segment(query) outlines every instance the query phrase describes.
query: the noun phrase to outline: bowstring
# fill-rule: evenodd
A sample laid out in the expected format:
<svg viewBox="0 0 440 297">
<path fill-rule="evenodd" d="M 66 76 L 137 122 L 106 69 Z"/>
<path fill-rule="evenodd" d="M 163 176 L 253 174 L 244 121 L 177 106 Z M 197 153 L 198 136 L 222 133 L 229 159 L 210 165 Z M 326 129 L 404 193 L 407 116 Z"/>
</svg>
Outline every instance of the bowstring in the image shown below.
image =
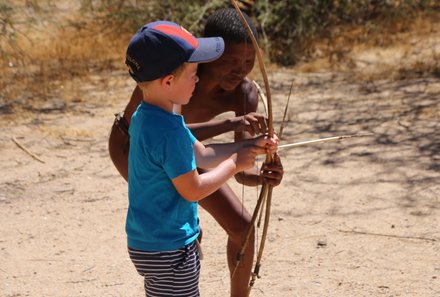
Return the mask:
<svg viewBox="0 0 440 297">
<path fill-rule="evenodd" d="M 245 194 L 245 189 L 244 180 L 245 174 L 243 170 L 242 192 L 242 199 L 241 204 L 242 202 L 242 207 L 241 214 L 242 218 L 244 218 L 245 200 L 244 198 Z M 247 108 L 247 104 L 246 106 L 247 100 L 246 95 L 247 94 L 243 93 L 244 98 L 243 103 L 243 121 L 246 126 L 245 114 L 246 116 Z M 245 58 L 247 54 L 247 39 L 245 39 Z M 246 228 L 246 226 L 244 226 L 244 220 L 241 220 L 242 224 L 242 229 Z M 245 134 L 247 132 L 245 131 L 241 133 Z M 246 66 L 242 65 L 242 69 L 243 68 Z M 243 239 L 243 245 L 245 239 Z"/>
</svg>

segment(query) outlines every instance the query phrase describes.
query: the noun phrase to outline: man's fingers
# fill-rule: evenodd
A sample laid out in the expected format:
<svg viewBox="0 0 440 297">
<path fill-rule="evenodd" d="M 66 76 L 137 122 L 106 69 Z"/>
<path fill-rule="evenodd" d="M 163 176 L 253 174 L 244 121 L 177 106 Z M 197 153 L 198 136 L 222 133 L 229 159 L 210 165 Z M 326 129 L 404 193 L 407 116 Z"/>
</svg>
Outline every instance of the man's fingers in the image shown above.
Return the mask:
<svg viewBox="0 0 440 297">
<path fill-rule="evenodd" d="M 263 134 L 267 132 L 267 120 L 265 116 L 254 112 L 250 113 L 245 116 L 246 125 L 246 128 L 245 128 L 248 132 L 252 132 L 249 130 L 252 130 L 253 134 Z"/>
<path fill-rule="evenodd" d="M 259 122 L 258 121 L 250 120 L 249 123 L 250 124 L 252 131 L 253 129 L 254 134 L 261 134 L 261 130 L 259 124 Z"/>
<path fill-rule="evenodd" d="M 277 179 L 263 178 L 266 183 L 270 185 L 276 187 L 274 186 L 278 186 L 281 182 L 281 180 Z"/>
<path fill-rule="evenodd" d="M 259 128 L 260 130 L 258 131 L 262 134 L 268 133 L 267 132 L 268 128 L 267 127 L 267 121 L 266 117 L 260 115 L 256 117 L 257 122 L 258 122 Z"/>
<path fill-rule="evenodd" d="M 281 160 L 279 155 L 277 154 L 275 154 L 273 158 L 273 163 L 281 165 Z"/>
<path fill-rule="evenodd" d="M 266 133 L 268 129 L 267 125 L 267 121 L 265 117 L 259 117 L 258 119 L 260 127 L 261 127 L 261 133 Z"/>
<path fill-rule="evenodd" d="M 264 170 L 261 172 L 261 176 L 265 177 L 263 178 L 274 179 L 281 179 L 282 175 L 282 173 L 278 171 L 270 171 Z"/>
<path fill-rule="evenodd" d="M 270 185 L 274 186 L 278 186 L 280 184 L 283 177 L 283 171 L 271 170 L 261 170 L 260 175 L 262 178 L 263 176 L 264 181 Z"/>
<path fill-rule="evenodd" d="M 271 170 L 282 171 L 283 169 L 283 168 L 280 157 L 279 156 L 276 152 L 273 156 L 272 161 L 273 162 L 266 164 L 268 163 L 263 164 L 262 169 L 263 170 Z"/>
<path fill-rule="evenodd" d="M 250 124 L 245 126 L 245 131 L 249 133 L 252 137 L 256 135 L 254 134 L 256 134 L 254 129 Z"/>
</svg>

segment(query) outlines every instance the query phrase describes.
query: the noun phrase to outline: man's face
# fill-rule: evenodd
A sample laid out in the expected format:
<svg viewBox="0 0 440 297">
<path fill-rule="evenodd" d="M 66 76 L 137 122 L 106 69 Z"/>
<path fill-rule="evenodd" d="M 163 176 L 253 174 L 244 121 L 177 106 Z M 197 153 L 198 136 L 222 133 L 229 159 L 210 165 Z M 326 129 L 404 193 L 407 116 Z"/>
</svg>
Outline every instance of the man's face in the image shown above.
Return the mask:
<svg viewBox="0 0 440 297">
<path fill-rule="evenodd" d="M 251 42 L 248 43 L 229 43 L 225 45 L 225 50 L 220 58 L 208 64 L 204 65 L 204 69 L 211 78 L 217 81 L 224 90 L 234 90 L 240 83 L 250 72 L 254 66 L 255 58 L 255 51 Z"/>
</svg>

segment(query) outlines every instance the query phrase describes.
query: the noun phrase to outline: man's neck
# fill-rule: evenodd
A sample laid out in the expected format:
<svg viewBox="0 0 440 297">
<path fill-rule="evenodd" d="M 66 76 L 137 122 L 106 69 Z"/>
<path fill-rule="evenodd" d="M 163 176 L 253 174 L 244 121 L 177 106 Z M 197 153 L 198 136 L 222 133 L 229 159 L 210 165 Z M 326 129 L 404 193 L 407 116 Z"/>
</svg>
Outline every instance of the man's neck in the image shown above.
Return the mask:
<svg viewBox="0 0 440 297">
<path fill-rule="evenodd" d="M 208 78 L 204 78 L 202 77 L 198 83 L 197 86 L 197 93 L 208 94 L 215 94 L 224 92 L 219 83 Z"/>
</svg>

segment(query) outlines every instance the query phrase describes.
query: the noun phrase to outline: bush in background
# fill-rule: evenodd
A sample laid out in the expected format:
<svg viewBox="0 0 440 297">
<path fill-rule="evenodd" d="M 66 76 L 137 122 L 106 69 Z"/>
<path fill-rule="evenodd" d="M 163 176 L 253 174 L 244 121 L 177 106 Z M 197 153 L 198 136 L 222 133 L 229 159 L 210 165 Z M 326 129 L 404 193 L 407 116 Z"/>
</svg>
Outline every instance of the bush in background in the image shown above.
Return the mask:
<svg viewBox="0 0 440 297">
<path fill-rule="evenodd" d="M 28 1 L 0 1 L 0 70 L 2 74 L 0 78 L 0 99 L 5 100 L 22 96 L 24 85 L 30 97 L 47 97 L 53 88 L 54 81 L 66 80 L 95 71 L 124 69 L 124 57 L 126 45 L 133 34 L 144 23 L 159 19 L 171 20 L 181 24 L 197 35 L 201 35 L 206 18 L 219 8 L 232 7 L 229 0 L 143 0 L 107 0 L 56 1 L 50 0 Z M 347 58 L 352 46 L 359 43 L 383 46 L 393 42 L 395 34 L 410 29 L 417 19 L 430 19 L 439 25 L 440 5 L 439 0 L 404 0 L 400 1 L 386 0 L 281 0 L 277 1 L 261 0 L 238 0 L 242 7 L 253 19 L 261 35 L 261 45 L 270 61 L 279 65 L 294 65 L 299 62 L 328 57 L 329 65 L 336 65 Z M 439 59 L 437 54 L 435 62 L 414 63 L 415 67 L 423 67 L 430 73 L 439 73 Z M 405 69 L 406 73 L 410 73 L 412 69 Z"/>
<path fill-rule="evenodd" d="M 352 1 L 348 0 L 333 1 L 329 0 L 282 0 L 278 1 L 258 0 L 243 0 L 238 1 L 249 15 L 254 18 L 256 24 L 262 36 L 263 47 L 267 50 L 272 61 L 282 65 L 293 65 L 300 60 L 313 56 L 314 50 L 313 44 L 317 42 L 324 42 L 331 43 L 335 33 L 344 34 L 342 28 L 362 28 L 362 33 L 356 38 L 364 38 L 371 33 L 379 32 L 386 28 L 392 31 L 405 30 L 412 24 L 415 18 L 421 15 L 438 16 L 440 8 L 440 3 L 436 0 L 377 1 L 365 0 Z M 228 0 L 222 0 L 202 1 L 198 0 L 186 1 L 175 0 L 159 1 L 134 1 L 108 0 L 104 1 L 87 2 L 83 7 L 86 12 L 99 12 L 101 22 L 119 30 L 119 33 L 133 32 L 143 24 L 149 21 L 157 19 L 167 19 L 180 23 L 193 32 L 201 34 L 206 17 L 219 8 L 232 6 Z"/>
</svg>

